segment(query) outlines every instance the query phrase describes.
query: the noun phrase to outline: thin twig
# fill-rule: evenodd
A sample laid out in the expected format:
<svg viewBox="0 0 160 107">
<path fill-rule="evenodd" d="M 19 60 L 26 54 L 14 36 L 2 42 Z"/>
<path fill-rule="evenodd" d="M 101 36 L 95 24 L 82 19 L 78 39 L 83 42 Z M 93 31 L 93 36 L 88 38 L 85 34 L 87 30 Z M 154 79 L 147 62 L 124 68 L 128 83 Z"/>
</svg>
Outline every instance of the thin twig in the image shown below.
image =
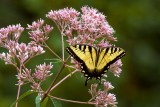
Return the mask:
<svg viewBox="0 0 160 107">
<path fill-rule="evenodd" d="M 46 48 L 47 48 L 57 57 L 61 60 L 62 60 L 60 56 L 55 53 L 45 42 L 42 43 L 44 43 Z"/>
<path fill-rule="evenodd" d="M 75 69 L 75 67 L 71 66 L 66 64 L 66 68 L 67 67 Z"/>
<path fill-rule="evenodd" d="M 65 67 L 65 63 L 66 62 L 62 63 L 62 65 L 60 69 L 55 77 L 47 91 L 45 92 L 42 98 L 41 102 L 43 102 L 43 101 L 50 92 L 51 88 L 54 86 L 57 79 L 64 68 Z"/>
<path fill-rule="evenodd" d="M 49 95 L 48 94 L 49 97 L 59 100 L 67 102 L 77 103 L 82 104 L 88 104 L 95 105 L 95 103 L 91 102 L 85 102 L 79 101 L 69 100 L 57 97 Z"/>
<path fill-rule="evenodd" d="M 18 101 L 20 94 L 21 88 L 21 84 L 22 83 L 18 83 L 18 89 L 17 96 L 16 100 L 17 100 L 15 107 L 18 107 Z M 19 70 L 20 78 L 18 82 L 20 81 L 21 82 L 21 77 L 22 71 L 21 73 L 22 69 L 22 65 L 23 65 L 20 61 L 20 68 L 17 70 Z"/>
<path fill-rule="evenodd" d="M 88 102 L 89 102 L 95 99 L 98 95 L 93 96 L 90 100 L 89 98 Z"/>
<path fill-rule="evenodd" d="M 25 61 L 24 64 L 25 66 L 26 64 L 27 63 L 33 58 L 37 56 L 37 55 L 33 56 L 32 56 Z"/>
<path fill-rule="evenodd" d="M 67 60 L 63 62 L 61 67 L 54 79 L 51 84 L 47 91 L 45 92 L 42 98 L 41 102 L 43 102 L 43 101 L 50 92 L 53 86 L 54 86 L 57 79 L 64 68 L 66 63 L 70 57 L 70 56 L 66 59 Z"/>
<path fill-rule="evenodd" d="M 63 34 L 61 32 L 61 37 L 62 49 L 62 61 L 64 61 L 64 41 Z"/>
<path fill-rule="evenodd" d="M 66 59 L 65 63 L 66 62 L 67 62 L 71 56 L 70 54 Z"/>
<path fill-rule="evenodd" d="M 18 107 L 18 100 L 20 95 L 21 85 L 18 85 L 18 90 L 17 94 L 16 103 L 15 107 Z"/>
<path fill-rule="evenodd" d="M 54 21 L 58 29 L 61 32 L 61 44 L 62 44 L 62 61 L 64 61 L 64 37 L 63 36 L 65 36 L 63 35 L 63 29 L 61 29 L 62 27 L 60 29 L 60 26 L 64 26 L 64 25 L 61 25 L 61 23 L 58 24 L 56 21 Z M 59 25 L 60 24 L 60 25 Z"/>
<path fill-rule="evenodd" d="M 66 76 L 56 84 L 51 88 L 51 91 L 55 88 L 65 80 L 72 75 L 77 72 L 76 70 L 72 72 Z"/>
<path fill-rule="evenodd" d="M 19 71 L 20 73 L 20 69 L 14 64 L 10 64 L 12 65 L 17 69 L 17 73 Z"/>
</svg>

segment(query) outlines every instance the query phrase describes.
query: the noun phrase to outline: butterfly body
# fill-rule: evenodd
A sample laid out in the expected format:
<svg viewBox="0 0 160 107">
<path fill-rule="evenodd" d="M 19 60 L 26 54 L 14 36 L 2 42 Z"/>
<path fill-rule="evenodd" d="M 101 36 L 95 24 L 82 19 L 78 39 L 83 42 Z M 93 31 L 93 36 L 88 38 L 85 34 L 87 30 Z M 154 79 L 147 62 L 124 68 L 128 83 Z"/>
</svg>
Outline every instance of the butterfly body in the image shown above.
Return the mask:
<svg viewBox="0 0 160 107">
<path fill-rule="evenodd" d="M 87 81 L 90 79 L 95 78 L 101 80 L 101 78 L 105 72 L 109 69 L 109 66 L 115 62 L 123 56 L 125 55 L 125 51 L 121 48 L 116 47 L 100 48 L 95 47 L 88 45 L 73 45 L 75 46 L 70 46 L 66 48 L 67 52 L 77 61 L 81 64 L 81 69 L 84 74 L 85 78 L 86 76 L 87 78 L 85 85 L 87 85 Z"/>
</svg>

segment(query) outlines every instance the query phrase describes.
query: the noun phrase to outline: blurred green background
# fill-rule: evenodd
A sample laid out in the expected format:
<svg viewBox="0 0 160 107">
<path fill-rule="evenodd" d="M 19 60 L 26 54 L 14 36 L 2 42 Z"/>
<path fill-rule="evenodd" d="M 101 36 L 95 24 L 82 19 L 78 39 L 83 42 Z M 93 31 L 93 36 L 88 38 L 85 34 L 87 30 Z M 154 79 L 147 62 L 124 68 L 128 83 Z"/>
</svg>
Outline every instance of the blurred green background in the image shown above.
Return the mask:
<svg viewBox="0 0 160 107">
<path fill-rule="evenodd" d="M 8 25 L 20 23 L 23 27 L 27 27 L 27 24 L 31 24 L 35 20 L 42 18 L 52 25 L 54 24 L 48 19 L 44 17 L 51 9 L 54 10 L 61 9 L 67 7 L 72 7 L 80 11 L 80 8 L 85 5 L 87 5 L 96 8 L 105 14 L 109 23 L 116 31 L 115 35 L 118 39 L 116 46 L 122 47 L 126 50 L 127 54 L 122 60 L 123 64 L 122 73 L 119 78 L 113 76 L 112 74 L 108 73 L 108 79 L 112 84 L 115 88 L 111 92 L 116 94 L 118 103 L 118 107 L 160 107 L 160 44 L 160 2 L 159 0 L 94 0 L 0 0 L 0 28 L 8 26 Z M 15 101 L 17 92 L 16 80 L 16 72 L 15 68 L 9 65 L 5 65 L 3 61 L 0 61 L 0 107 L 8 107 Z M 58 87 L 56 89 L 53 93 L 53 95 L 63 98 L 75 100 L 86 101 L 91 97 L 88 93 L 89 84 L 86 88 L 84 85 L 85 78 L 83 78 L 82 74 L 78 73 L 70 78 Z M 55 29 L 51 35 L 48 41 L 49 45 L 60 54 L 60 41 L 59 37 L 60 33 Z M 49 60 L 43 60 L 53 58 L 53 55 L 47 51 L 44 55 L 38 56 L 31 60 L 31 63 L 26 64 L 30 68 L 34 68 L 36 64 L 44 63 L 44 61 L 49 62 Z M 22 107 L 35 107 L 34 100 L 36 94 L 33 94 L 20 101 L 19 106 Z M 75 104 L 63 102 L 58 102 L 64 107 L 94 107 L 91 105 L 85 105 Z M 27 31 L 25 31 L 19 41 L 28 42 L 28 38 Z M 44 85 L 44 89 L 47 89 L 52 79 L 50 77 Z M 26 91 L 30 88 L 29 84 L 22 87 L 22 93 Z M 58 68 L 59 68 L 58 64 L 54 64 L 53 74 L 56 74 Z M 62 73 L 61 77 L 66 75 L 70 72 L 66 70 Z M 47 107 L 51 107 L 50 102 Z M 0 50 L 2 53 L 2 48 Z"/>
</svg>

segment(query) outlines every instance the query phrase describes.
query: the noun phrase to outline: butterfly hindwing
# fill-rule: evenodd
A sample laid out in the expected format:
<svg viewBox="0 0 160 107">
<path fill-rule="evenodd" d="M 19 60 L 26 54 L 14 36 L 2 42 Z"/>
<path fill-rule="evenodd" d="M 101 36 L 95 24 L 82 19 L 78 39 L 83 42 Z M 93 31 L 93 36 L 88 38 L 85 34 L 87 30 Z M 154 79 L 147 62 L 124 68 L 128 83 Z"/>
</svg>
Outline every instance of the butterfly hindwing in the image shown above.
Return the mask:
<svg viewBox="0 0 160 107">
<path fill-rule="evenodd" d="M 104 74 L 105 70 L 108 70 L 110 65 L 112 64 L 125 55 L 125 51 L 121 48 L 115 47 L 110 47 L 101 49 L 100 48 L 98 61 L 97 65 L 96 70 L 97 68 L 97 72 L 103 72 Z"/>
</svg>

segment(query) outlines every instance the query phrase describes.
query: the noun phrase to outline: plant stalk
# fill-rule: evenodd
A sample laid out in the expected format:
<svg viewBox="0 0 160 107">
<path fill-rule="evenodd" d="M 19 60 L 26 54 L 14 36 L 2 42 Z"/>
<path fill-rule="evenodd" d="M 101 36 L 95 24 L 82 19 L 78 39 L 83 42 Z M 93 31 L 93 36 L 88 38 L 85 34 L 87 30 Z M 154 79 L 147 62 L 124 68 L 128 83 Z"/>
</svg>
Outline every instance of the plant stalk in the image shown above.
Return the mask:
<svg viewBox="0 0 160 107">
<path fill-rule="evenodd" d="M 64 68 L 65 66 L 65 62 L 63 62 L 61 67 L 54 79 L 51 84 L 47 91 L 45 92 L 42 98 L 41 102 L 43 102 L 43 101 L 47 96 L 50 92 L 53 86 L 54 86 L 57 79 Z"/>
</svg>

